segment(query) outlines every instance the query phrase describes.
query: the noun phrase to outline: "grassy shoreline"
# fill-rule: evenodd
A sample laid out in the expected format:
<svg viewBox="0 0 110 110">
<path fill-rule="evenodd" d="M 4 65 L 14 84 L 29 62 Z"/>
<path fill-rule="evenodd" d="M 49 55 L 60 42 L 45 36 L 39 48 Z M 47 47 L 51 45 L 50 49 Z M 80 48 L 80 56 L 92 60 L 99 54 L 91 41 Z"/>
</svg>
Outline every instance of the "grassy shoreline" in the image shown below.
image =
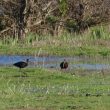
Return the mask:
<svg viewBox="0 0 110 110">
<path fill-rule="evenodd" d="M 26 36 L 26 38 L 21 41 L 20 41 L 16 38 L 17 39 L 13 39 L 9 37 L 3 38 L 5 39 L 0 40 L 0 54 L 15 55 L 13 54 L 26 55 L 49 55 L 66 56 L 83 55 L 98 55 L 105 56 L 110 55 L 110 33 L 108 29 L 110 27 L 104 26 L 100 26 L 98 27 L 94 27 L 89 29 L 83 33 L 82 34 L 78 34 L 74 33 L 75 34 L 64 33 L 64 35 L 58 36 L 53 36 L 49 35 L 45 36 L 41 36 L 34 34 L 31 33 Z"/>
<path fill-rule="evenodd" d="M 76 47 L 62 47 L 54 46 L 52 47 L 51 45 L 44 47 L 46 46 L 39 47 L 33 46 L 35 47 L 31 46 L 22 46 L 24 47 L 18 46 L 12 46 L 6 45 L 8 46 L 0 46 L 0 55 L 29 55 L 36 56 L 34 55 L 38 56 L 39 55 L 44 56 L 49 55 L 64 56 L 70 56 L 85 55 L 96 55 L 105 56 L 110 55 L 110 48 L 106 47 L 87 46 L 85 47 L 86 46 Z"/>
</svg>

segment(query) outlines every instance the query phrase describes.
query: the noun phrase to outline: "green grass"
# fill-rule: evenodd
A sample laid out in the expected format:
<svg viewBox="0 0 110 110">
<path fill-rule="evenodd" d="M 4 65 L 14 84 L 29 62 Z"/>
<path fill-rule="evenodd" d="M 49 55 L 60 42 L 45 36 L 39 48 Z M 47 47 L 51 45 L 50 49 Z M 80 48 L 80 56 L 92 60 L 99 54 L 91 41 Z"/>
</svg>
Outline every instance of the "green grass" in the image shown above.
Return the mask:
<svg viewBox="0 0 110 110">
<path fill-rule="evenodd" d="M 24 110 L 38 110 L 67 110 L 73 110 L 71 109 L 80 110 L 87 110 L 85 109 L 92 110 L 109 110 L 110 106 L 109 101 L 110 103 L 110 76 L 108 75 L 104 76 L 100 73 L 95 72 L 95 74 L 93 73 L 84 76 L 76 74 L 76 71 L 71 72 L 65 72 L 58 70 L 49 69 L 35 68 L 26 68 L 21 71 L 25 71 L 28 75 L 28 77 L 20 77 L 20 73 L 18 69 L 13 67 L 1 67 L 0 70 L 0 109 L 3 110 L 13 110 L 17 109 Z M 79 74 L 82 74 L 84 72 L 79 71 Z M 77 75 L 72 75 L 71 73 L 75 74 Z M 86 95 L 89 94 L 89 96 Z"/>
<path fill-rule="evenodd" d="M 19 46 L 6 46 L 2 45 L 4 46 L 0 46 L 0 55 L 17 55 L 15 54 L 24 55 L 34 55 L 32 56 L 37 55 L 52 55 L 63 56 L 67 56 L 82 55 L 97 55 L 106 56 L 110 55 L 110 49 L 107 47 L 91 46 L 73 47 L 61 47 L 53 46 L 52 48 L 51 44 L 49 47 L 48 45 L 43 47 L 35 47 L 29 46 L 25 47 L 21 46 L 23 47 Z M 40 54 L 39 52 L 40 50 Z"/>
<path fill-rule="evenodd" d="M 108 29 L 110 27 L 106 26 L 95 26 L 97 27 L 93 27 L 87 30 L 83 33 L 82 34 L 78 34 L 74 33 L 75 34 L 64 33 L 63 35 L 59 36 L 51 36 L 49 35 L 45 36 L 41 36 L 34 34 L 30 33 L 30 34 L 26 36 L 26 38 L 21 41 L 20 42 L 17 38 L 15 39 L 10 38 L 8 37 L 3 38 L 5 39 L 0 40 L 0 54 L 13 54 L 30 55 L 48 55 L 46 54 L 53 55 L 57 55 L 61 56 L 61 55 L 65 56 L 82 55 L 98 55 L 105 56 L 110 55 L 110 33 Z"/>
</svg>

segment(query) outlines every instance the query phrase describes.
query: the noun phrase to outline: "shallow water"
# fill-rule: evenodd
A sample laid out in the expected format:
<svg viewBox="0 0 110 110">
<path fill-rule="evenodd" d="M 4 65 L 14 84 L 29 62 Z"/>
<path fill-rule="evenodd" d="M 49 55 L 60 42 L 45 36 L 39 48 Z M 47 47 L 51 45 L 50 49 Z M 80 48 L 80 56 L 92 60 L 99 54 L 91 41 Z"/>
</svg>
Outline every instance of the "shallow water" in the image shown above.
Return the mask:
<svg viewBox="0 0 110 110">
<path fill-rule="evenodd" d="M 13 66 L 13 64 L 20 61 L 24 61 L 28 58 L 30 61 L 28 68 L 29 67 L 37 67 L 52 68 L 59 68 L 59 65 L 62 60 L 63 62 L 63 59 L 66 59 L 69 63 L 69 68 L 72 69 L 80 69 L 95 70 L 109 69 L 110 68 L 110 64 L 106 62 L 109 60 L 107 58 L 103 59 L 96 58 L 92 57 L 92 58 L 85 56 L 80 56 L 82 57 L 77 56 L 71 57 L 67 57 L 51 56 L 46 56 L 42 57 L 38 56 L 40 57 L 36 56 L 38 57 L 30 56 L 15 56 L 1 55 L 0 58 L 0 66 Z M 104 62 L 102 61 L 104 63 L 101 63 L 97 62 L 101 60 L 104 60 Z"/>
</svg>

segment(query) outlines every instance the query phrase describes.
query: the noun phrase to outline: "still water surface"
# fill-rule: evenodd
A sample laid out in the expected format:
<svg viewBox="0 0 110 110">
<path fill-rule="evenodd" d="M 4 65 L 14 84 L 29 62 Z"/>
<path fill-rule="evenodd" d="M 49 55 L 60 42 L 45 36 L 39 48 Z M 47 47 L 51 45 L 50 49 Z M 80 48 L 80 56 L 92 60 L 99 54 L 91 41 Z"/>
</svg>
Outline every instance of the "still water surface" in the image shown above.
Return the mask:
<svg viewBox="0 0 110 110">
<path fill-rule="evenodd" d="M 31 61 L 30 62 L 28 67 L 37 67 L 52 68 L 59 68 L 59 66 L 60 62 L 64 60 L 65 58 L 69 63 L 69 68 L 71 69 L 75 68 L 73 69 L 78 69 L 82 68 L 80 69 L 94 70 L 109 69 L 110 69 L 110 64 L 108 63 L 100 63 L 96 60 L 98 59 L 95 59 L 95 63 L 93 63 L 94 57 L 93 59 L 88 57 L 80 57 L 76 56 L 72 57 L 67 57 L 51 56 L 46 56 L 42 57 L 38 56 L 34 57 L 35 56 L 23 56 L 17 55 L 19 56 L 15 55 L 17 56 L 13 55 L 9 56 L 10 55 L 1 55 L 0 58 L 0 66 L 13 66 L 13 62 L 14 63 L 21 61 L 25 61 L 27 58 Z"/>
</svg>

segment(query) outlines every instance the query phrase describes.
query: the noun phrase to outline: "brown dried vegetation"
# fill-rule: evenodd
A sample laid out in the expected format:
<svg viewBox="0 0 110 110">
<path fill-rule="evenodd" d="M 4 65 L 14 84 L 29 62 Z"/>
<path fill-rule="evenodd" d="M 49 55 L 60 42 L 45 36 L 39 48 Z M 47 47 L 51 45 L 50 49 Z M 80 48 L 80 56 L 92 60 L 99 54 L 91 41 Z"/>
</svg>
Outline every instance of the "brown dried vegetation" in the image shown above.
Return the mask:
<svg viewBox="0 0 110 110">
<path fill-rule="evenodd" d="M 81 32 L 90 26 L 98 24 L 102 22 L 108 22 L 110 17 L 110 7 L 109 9 L 110 4 L 110 0 L 94 0 L 96 1 L 90 0 L 60 0 L 62 1 L 56 0 L 0 0 L 0 36 L 7 36 L 17 37 L 20 39 L 21 39 L 26 36 L 27 33 L 31 32 L 39 34 L 48 34 L 57 35 L 62 33 L 64 29 L 65 30 L 69 30 L 67 31 L 72 32 L 78 31 L 76 32 Z"/>
</svg>

